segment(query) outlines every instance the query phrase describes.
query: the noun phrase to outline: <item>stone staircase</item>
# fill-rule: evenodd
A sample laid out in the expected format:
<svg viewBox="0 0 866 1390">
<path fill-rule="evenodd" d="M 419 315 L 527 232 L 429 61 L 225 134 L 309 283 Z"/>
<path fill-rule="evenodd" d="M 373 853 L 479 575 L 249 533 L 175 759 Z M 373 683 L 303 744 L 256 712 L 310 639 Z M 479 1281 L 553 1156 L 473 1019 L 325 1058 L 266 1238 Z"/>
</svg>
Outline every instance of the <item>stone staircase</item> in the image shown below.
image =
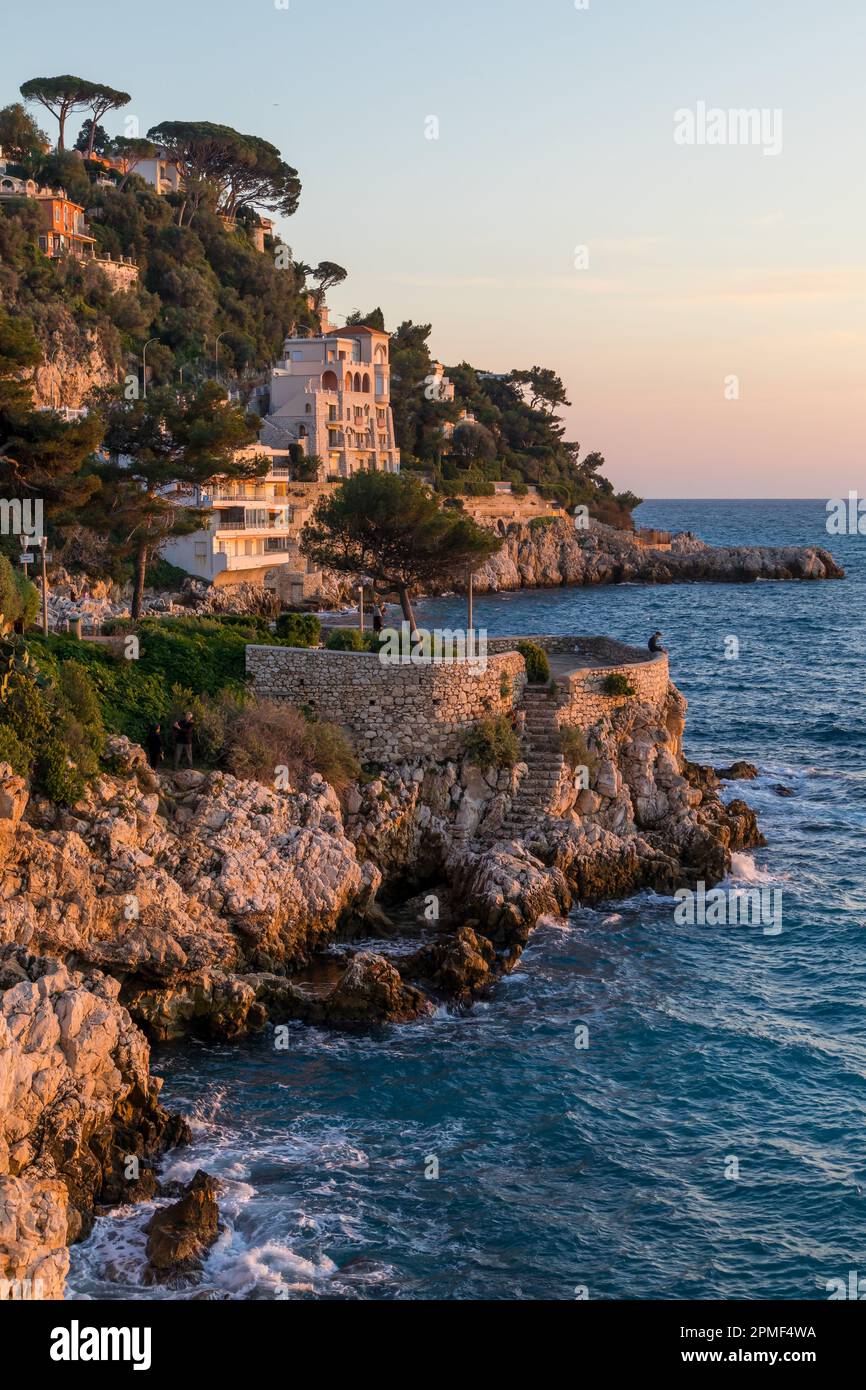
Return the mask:
<svg viewBox="0 0 866 1390">
<path fill-rule="evenodd" d="M 526 714 L 525 737 L 521 756 L 528 766 L 506 818 L 497 830 L 484 832 L 481 837 L 484 842 L 516 839 L 542 818 L 549 808 L 553 794 L 560 780 L 564 759 L 559 749 L 559 739 L 555 703 L 549 696 L 545 686 L 525 686 L 521 705 Z"/>
</svg>

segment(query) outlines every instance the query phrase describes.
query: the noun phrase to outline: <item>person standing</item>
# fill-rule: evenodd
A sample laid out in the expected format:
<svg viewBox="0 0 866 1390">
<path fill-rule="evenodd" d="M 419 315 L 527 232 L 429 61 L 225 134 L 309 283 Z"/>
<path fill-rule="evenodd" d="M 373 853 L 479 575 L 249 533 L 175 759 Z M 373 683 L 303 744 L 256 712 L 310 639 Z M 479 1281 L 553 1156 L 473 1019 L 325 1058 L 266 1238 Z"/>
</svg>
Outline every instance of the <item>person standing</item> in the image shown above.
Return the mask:
<svg viewBox="0 0 866 1390">
<path fill-rule="evenodd" d="M 383 628 L 383 622 L 384 622 L 382 610 L 378 601 L 373 604 L 373 612 L 372 617 L 374 634 L 380 634 Z"/>
<path fill-rule="evenodd" d="M 146 746 L 149 765 L 154 770 L 158 770 L 164 755 L 164 748 L 161 728 L 161 724 L 157 721 L 148 733 L 146 741 Z"/>
<path fill-rule="evenodd" d="M 174 769 L 178 769 L 182 756 L 185 756 L 189 766 L 193 767 L 193 744 L 194 722 L 192 711 L 187 711 L 184 718 L 174 723 L 174 728 L 176 739 L 174 753 Z"/>
</svg>

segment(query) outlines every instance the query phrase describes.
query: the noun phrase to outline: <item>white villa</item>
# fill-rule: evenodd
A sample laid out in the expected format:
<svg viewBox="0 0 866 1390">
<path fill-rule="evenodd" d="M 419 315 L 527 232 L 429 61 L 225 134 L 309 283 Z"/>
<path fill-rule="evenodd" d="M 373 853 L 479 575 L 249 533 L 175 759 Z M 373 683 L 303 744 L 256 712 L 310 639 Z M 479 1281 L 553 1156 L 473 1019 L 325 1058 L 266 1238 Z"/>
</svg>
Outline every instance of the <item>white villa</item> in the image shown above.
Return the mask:
<svg viewBox="0 0 866 1390">
<path fill-rule="evenodd" d="M 283 357 L 271 371 L 269 412 L 265 415 L 258 445 L 249 446 L 240 456 L 267 455 L 271 468 L 265 477 L 245 481 L 213 480 L 207 486 L 188 491 L 176 484 L 167 492 L 178 505 L 211 509 L 210 520 L 200 531 L 165 542 L 162 557 L 193 575 L 217 586 L 249 582 L 277 589 L 288 602 L 297 603 L 317 589 L 321 578 L 300 553 L 297 536 L 318 500 L 330 487 L 360 469 L 399 472 L 399 450 L 395 447 L 390 396 L 389 334 L 364 327 L 329 330 L 325 307 L 321 311 L 323 333 L 315 337 L 286 339 Z M 321 457 L 324 466 L 317 481 L 292 481 L 298 458 Z"/>
<path fill-rule="evenodd" d="M 261 435 L 262 441 L 283 450 L 296 443 L 304 454 L 321 458 L 328 481 L 338 481 L 361 469 L 399 472 L 400 455 L 395 443 L 390 396 L 389 334 L 366 327 L 328 328 L 327 310 L 322 306 L 322 333 L 315 337 L 292 337 L 285 340 L 283 356 L 271 373 L 270 406 Z"/>
<path fill-rule="evenodd" d="M 213 480 L 210 484 L 189 490 L 177 484 L 168 493 L 179 506 L 211 509 L 208 524 L 198 531 L 168 540 L 162 547 L 162 557 L 193 575 L 217 586 L 247 582 L 277 587 L 286 599 L 296 603 L 317 585 L 318 577 L 298 550 L 297 537 L 322 489 L 290 481 L 289 458 L 263 445 L 253 445 L 240 452 L 240 457 L 267 455 L 271 461 L 271 469 L 265 477 L 245 480 Z"/>
</svg>

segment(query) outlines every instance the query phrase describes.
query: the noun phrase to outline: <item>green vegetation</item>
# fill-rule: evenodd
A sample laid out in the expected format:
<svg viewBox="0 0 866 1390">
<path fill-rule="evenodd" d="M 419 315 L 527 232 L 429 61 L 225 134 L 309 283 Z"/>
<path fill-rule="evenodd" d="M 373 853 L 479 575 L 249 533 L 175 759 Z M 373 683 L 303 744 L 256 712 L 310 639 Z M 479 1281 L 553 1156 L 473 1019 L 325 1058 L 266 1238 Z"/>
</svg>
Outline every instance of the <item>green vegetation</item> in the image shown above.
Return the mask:
<svg viewBox="0 0 866 1390">
<path fill-rule="evenodd" d="M 377 651 L 380 644 L 378 635 L 371 632 L 362 633 L 356 628 L 334 628 L 329 631 L 324 645 L 327 650 L 336 651 L 366 652 Z"/>
<path fill-rule="evenodd" d="M 415 628 L 410 596 L 416 587 L 429 588 L 458 580 L 479 566 L 502 546 L 502 540 L 458 511 L 445 510 L 419 481 L 409 474 L 360 472 L 345 481 L 331 496 L 321 498 L 300 537 L 301 551 L 317 564 L 351 575 L 367 574 L 382 594 L 397 594 L 406 620 Z"/>
<path fill-rule="evenodd" d="M 290 784 L 295 786 L 317 771 L 339 791 L 360 775 L 360 767 L 344 734 L 335 725 L 306 718 L 297 708 L 287 704 L 259 699 L 242 690 L 223 689 L 214 696 L 195 695 L 177 685 L 172 692 L 170 722 L 188 709 L 195 720 L 198 757 L 210 767 L 228 770 L 240 778 L 256 780 L 273 787 L 280 768 L 285 768 Z"/>
<path fill-rule="evenodd" d="M 613 673 L 606 676 L 602 684 L 602 691 L 609 696 L 622 696 L 629 697 L 635 695 L 636 691 L 631 685 L 627 677 L 620 673 Z"/>
<path fill-rule="evenodd" d="M 302 648 L 318 647 L 321 639 L 321 622 L 315 614 L 285 612 L 276 619 L 275 635 L 285 645 Z"/>
<path fill-rule="evenodd" d="M 255 699 L 245 686 L 244 650 L 248 641 L 279 644 L 263 619 L 234 620 L 167 618 L 134 624 L 140 644 L 139 659 L 129 659 L 105 646 L 52 635 L 30 634 L 21 649 L 23 660 L 8 674 L 0 699 L 0 760 L 9 761 L 18 774 L 30 778 L 34 788 L 62 804 L 73 804 L 97 770 L 106 732 L 122 733 L 140 744 L 157 721 L 166 730 L 188 709 L 195 719 L 197 758 L 205 765 L 273 784 L 276 766 L 287 766 L 293 786 L 311 771 L 317 771 L 339 789 L 361 772 L 345 736 L 334 725 L 306 719 L 295 707 Z"/>
<path fill-rule="evenodd" d="M 464 746 L 465 757 L 484 771 L 490 768 L 508 769 L 513 768 L 519 760 L 520 754 L 519 741 L 506 715 L 497 715 L 478 721 L 467 734 Z"/>
<path fill-rule="evenodd" d="M 543 684 L 550 680 L 551 672 L 548 658 L 546 652 L 538 645 L 529 641 L 524 641 L 517 644 L 516 650 L 523 656 L 526 668 L 527 682 L 534 684 Z"/>
<path fill-rule="evenodd" d="M 103 443 L 110 460 L 94 468 L 102 486 L 90 501 L 88 515 L 94 529 L 114 540 L 117 553 L 135 556 L 135 576 L 131 609 L 133 619 L 140 616 L 148 563 L 163 541 L 201 528 L 201 511 L 179 505 L 165 494 L 166 487 L 174 481 L 190 489 L 218 475 L 229 480 L 253 478 L 268 472 L 269 464 L 265 456 L 237 457 L 237 451 L 255 443 L 261 422 L 259 417 L 227 402 L 226 392 L 215 382 L 208 382 L 185 393 L 156 388 L 146 398 L 134 399 L 112 395 L 104 403 L 106 426 Z"/>
<path fill-rule="evenodd" d="M 597 756 L 590 752 L 586 737 L 582 730 L 574 726 L 561 726 L 559 730 L 559 744 L 560 750 L 567 764 L 573 772 L 577 767 L 586 767 L 591 778 L 598 761 Z"/>
<path fill-rule="evenodd" d="M 123 734 L 140 743 L 154 722 L 165 722 L 175 702 L 173 689 L 216 697 L 221 691 L 243 692 L 245 677 L 245 648 L 248 643 L 280 645 L 263 620 L 254 618 L 231 622 L 207 618 L 170 617 L 115 625 L 115 629 L 134 631 L 140 643 L 139 659 L 130 659 L 104 646 L 63 636 L 30 634 L 27 641 L 37 667 L 47 676 L 59 681 L 62 664 L 71 661 L 78 662 L 88 675 L 98 699 L 107 730 Z"/>
<path fill-rule="evenodd" d="M 84 668 L 71 661 L 52 680 L 48 680 L 30 664 L 18 663 L 7 673 L 0 691 L 0 760 L 8 761 L 16 773 L 29 779 L 34 789 L 60 804 L 70 805 L 80 797 L 87 781 L 98 769 L 104 733 L 98 696 Z"/>
<path fill-rule="evenodd" d="M 437 380 L 428 343 L 432 326 L 408 321 L 401 324 L 391 338 L 392 401 L 397 439 L 404 454 L 404 467 L 418 467 L 431 475 L 435 487 L 447 496 L 482 495 L 476 488 L 497 481 L 509 481 L 524 492 L 532 484 L 547 498 L 567 508 L 586 504 L 591 516 L 614 525 L 630 525 L 630 513 L 640 500 L 629 492 L 617 494 L 603 474 L 604 458 L 594 451 L 581 458 L 579 444 L 564 440 L 565 428 L 557 412 L 568 404 L 563 383 L 551 369 L 537 366 L 496 375 L 480 371 L 465 362 L 445 370 L 456 392 L 454 401 L 441 400 L 441 377 Z M 454 426 L 449 440 L 443 430 L 443 425 Z"/>
</svg>

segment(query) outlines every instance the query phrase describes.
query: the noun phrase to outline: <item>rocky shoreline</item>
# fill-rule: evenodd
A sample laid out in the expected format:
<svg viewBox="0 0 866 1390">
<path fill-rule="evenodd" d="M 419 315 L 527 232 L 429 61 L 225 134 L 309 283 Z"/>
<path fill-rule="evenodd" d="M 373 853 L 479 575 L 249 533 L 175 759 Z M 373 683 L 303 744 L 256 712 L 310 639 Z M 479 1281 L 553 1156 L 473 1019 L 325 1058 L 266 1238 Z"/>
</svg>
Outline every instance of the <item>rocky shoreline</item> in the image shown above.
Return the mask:
<svg viewBox="0 0 866 1390">
<path fill-rule="evenodd" d="M 671 684 L 661 710 L 633 699 L 615 706 L 589 733 L 590 785 L 563 763 L 546 809 L 518 840 L 510 838 L 509 818 L 528 768 L 483 771 L 467 761 L 389 766 L 349 788 L 342 799 L 316 774 L 302 787 L 284 792 L 217 772 L 152 773 L 140 748 L 119 737 L 108 743 L 113 772 L 99 777 L 78 805 L 66 810 L 33 796 L 5 764 L 0 770 L 0 1280 L 41 1282 L 42 1297 L 61 1298 L 70 1242 L 85 1237 L 101 1207 L 171 1195 L 175 1206 L 160 1209 L 149 1228 L 147 1279 L 189 1280 L 217 1229 L 215 1190 L 204 1174 L 181 1192 L 160 1189 L 153 1167 L 164 1149 L 186 1140 L 186 1123 L 159 1106 L 160 1081 L 149 1074 L 148 1042 L 200 1037 L 231 1039 L 296 1019 L 334 1028 L 412 1022 L 439 1007 L 467 1008 L 516 965 L 533 928 L 543 916 L 650 888 L 664 895 L 700 879 L 715 884 L 729 871 L 732 852 L 763 843 L 753 812 L 739 799 L 724 805 L 714 770 L 691 765 L 681 753 L 686 701 Z"/>
<path fill-rule="evenodd" d="M 713 547 L 688 532 L 674 535 L 669 552 L 641 547 L 630 534 L 591 520 L 586 530 L 576 530 L 572 521 L 561 516 L 543 524 L 515 523 L 502 527 L 504 547 L 472 577 L 476 594 L 523 589 L 629 583 L 754 582 L 758 580 L 811 580 L 844 578 L 844 571 L 824 547 Z M 281 608 L 276 593 L 250 582 L 220 588 L 190 577 L 178 591 L 146 591 L 144 606 L 145 615 L 184 613 L 204 617 L 232 613 L 275 617 Z M 128 616 L 131 588 L 59 572 L 50 579 L 49 620 L 51 627 L 61 631 L 75 616 L 94 626 Z M 324 572 L 321 591 L 307 604 L 321 612 L 354 609 L 358 585 L 335 573 Z"/>
<path fill-rule="evenodd" d="M 670 551 L 642 547 L 627 533 L 593 521 L 583 531 L 563 517 L 546 524 L 513 523 L 504 529 L 504 546 L 474 575 L 474 589 L 478 594 L 532 588 L 633 583 L 661 584 L 703 582 L 741 583 L 762 580 L 811 580 L 844 578 L 844 571 L 823 547 L 710 546 L 689 532 L 673 535 Z"/>
</svg>

